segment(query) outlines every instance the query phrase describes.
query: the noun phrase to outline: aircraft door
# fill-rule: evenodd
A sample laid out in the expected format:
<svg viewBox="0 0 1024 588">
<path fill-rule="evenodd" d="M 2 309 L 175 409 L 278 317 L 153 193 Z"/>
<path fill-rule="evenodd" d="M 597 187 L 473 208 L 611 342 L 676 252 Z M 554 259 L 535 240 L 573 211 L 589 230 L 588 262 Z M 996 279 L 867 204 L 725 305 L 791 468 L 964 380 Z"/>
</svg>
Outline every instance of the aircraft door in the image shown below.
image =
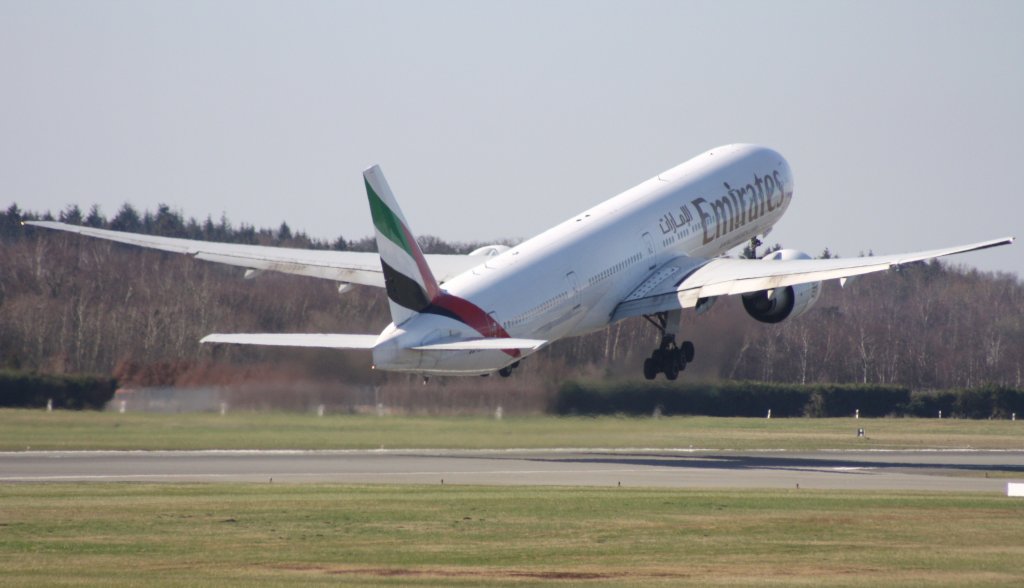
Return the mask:
<svg viewBox="0 0 1024 588">
<path fill-rule="evenodd" d="M 490 337 L 499 337 L 500 335 L 499 330 L 500 322 L 497 317 L 496 311 L 490 311 L 486 314 L 492 319 L 489 325 L 488 331 L 485 336 Z"/>
<path fill-rule="evenodd" d="M 577 276 L 574 271 L 571 271 L 566 274 L 566 278 L 568 286 L 568 290 L 573 306 L 574 310 L 580 307 L 581 303 L 581 295 L 579 283 Z"/>
<path fill-rule="evenodd" d="M 650 256 L 654 255 L 655 251 L 655 247 L 653 238 L 649 232 L 645 232 L 642 234 L 642 238 L 644 245 L 645 250 L 647 255 Z"/>
<path fill-rule="evenodd" d="M 645 253 L 647 258 L 652 258 L 653 258 L 655 253 L 655 246 L 653 238 L 649 232 L 644 232 L 642 235 L 642 239 Z M 651 263 L 648 268 L 653 270 L 656 266 L 651 259 Z"/>
</svg>

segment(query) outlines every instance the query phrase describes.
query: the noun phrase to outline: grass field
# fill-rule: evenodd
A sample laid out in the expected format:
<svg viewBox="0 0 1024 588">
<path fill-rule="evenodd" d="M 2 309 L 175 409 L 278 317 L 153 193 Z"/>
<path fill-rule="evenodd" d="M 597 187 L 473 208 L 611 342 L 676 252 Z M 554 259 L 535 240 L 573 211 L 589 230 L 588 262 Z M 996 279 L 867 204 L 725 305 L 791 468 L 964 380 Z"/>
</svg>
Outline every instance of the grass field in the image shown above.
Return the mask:
<svg viewBox="0 0 1024 588">
<path fill-rule="evenodd" d="M 542 488 L 209 484 L 16 484 L 0 486 L 0 584 L 53 585 L 298 585 L 335 583 L 437 585 L 526 584 L 557 581 L 593 585 L 762 585 L 1022 585 L 1024 577 L 1024 503 L 998 495 L 788 491 L 694 491 L 591 488 Z"/>
<path fill-rule="evenodd" d="M 57 483 L 0 485 L 0 585 L 311 585 L 511 585 L 559 583 L 604 586 L 635 585 L 1024 585 L 1024 502 L 993 494 L 591 488 L 349 485 Z M 0 410 L 0 449 L 248 449 L 625 447 L 738 449 L 903 448 L 1024 448 L 1024 422 L 903 419 L 836 419 L 596 418 L 516 417 L 507 419 L 314 415 L 286 413 L 164 414 Z M 856 438 L 858 427 L 866 429 L 867 438 Z"/>
<path fill-rule="evenodd" d="M 339 449 L 408 448 L 632 448 L 785 449 L 861 449 L 934 448 L 1024 449 L 1024 422 L 921 419 L 768 419 L 695 417 L 647 418 L 529 416 L 506 418 L 500 421 L 481 417 L 382 417 L 363 415 L 328 415 L 321 418 L 311 414 L 239 412 L 223 415 L 203 413 L 165 414 L 24 410 L 1 409 L 0 414 L 0 450 L 11 451 L 54 449 L 72 450 L 121 449 Z M 856 437 L 857 428 L 865 428 L 866 438 Z"/>
</svg>

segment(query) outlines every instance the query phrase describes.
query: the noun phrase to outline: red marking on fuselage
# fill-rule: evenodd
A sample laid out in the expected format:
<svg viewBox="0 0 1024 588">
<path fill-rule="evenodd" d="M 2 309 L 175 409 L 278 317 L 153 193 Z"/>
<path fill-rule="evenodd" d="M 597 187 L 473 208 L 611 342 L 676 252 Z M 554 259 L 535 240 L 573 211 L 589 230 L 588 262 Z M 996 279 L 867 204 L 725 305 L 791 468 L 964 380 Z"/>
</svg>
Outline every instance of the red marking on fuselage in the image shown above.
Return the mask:
<svg viewBox="0 0 1024 588">
<path fill-rule="evenodd" d="M 509 333 L 491 316 L 473 303 L 442 291 L 432 300 L 430 305 L 424 312 L 443 315 L 458 320 L 475 330 L 486 338 L 510 338 Z M 521 353 L 518 349 L 501 350 L 512 357 L 520 357 Z"/>
</svg>

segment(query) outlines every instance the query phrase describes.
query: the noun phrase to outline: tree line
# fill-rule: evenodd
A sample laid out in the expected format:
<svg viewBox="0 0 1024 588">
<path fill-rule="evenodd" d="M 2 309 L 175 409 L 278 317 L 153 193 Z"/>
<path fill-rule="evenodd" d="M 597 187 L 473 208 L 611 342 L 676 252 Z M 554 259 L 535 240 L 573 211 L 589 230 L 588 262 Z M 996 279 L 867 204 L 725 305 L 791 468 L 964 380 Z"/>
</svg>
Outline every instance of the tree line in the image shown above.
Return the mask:
<svg viewBox="0 0 1024 588">
<path fill-rule="evenodd" d="M 242 270 L 171 254 L 22 226 L 24 218 L 54 219 L 53 215 L 25 212 L 12 205 L 0 217 L 0 367 L 56 373 L 86 372 L 115 375 L 124 385 L 164 385 L 298 377 L 414 391 L 423 388 L 415 377 L 371 372 L 369 353 L 231 346 L 199 346 L 198 339 L 211 332 L 377 332 L 389 322 L 386 298 L 379 289 L 358 287 L 340 295 L 332 282 L 270 273 L 245 281 Z M 696 343 L 696 360 L 680 378 L 687 380 L 749 380 L 784 383 L 846 383 L 902 385 L 916 390 L 970 388 L 988 384 L 1021 388 L 1024 371 L 1024 287 L 1012 274 L 986 273 L 937 262 L 915 264 L 898 271 L 851 279 L 843 289 L 829 281 L 818 304 L 803 316 L 772 326 L 749 319 L 738 300 L 723 297 L 706 314 L 684 313 L 681 336 Z M 624 320 L 594 334 L 561 341 L 527 359 L 511 379 L 474 379 L 473 388 L 530 391 L 550 398 L 564 379 L 640 378 L 640 366 L 657 342 L 657 332 L 641 318 Z M 169 236 L 277 246 L 369 249 L 373 239 L 320 241 L 286 228 L 262 229 L 220 221 L 186 219 L 166 206 L 140 213 L 126 205 L 110 220 L 93 207 L 85 214 L 72 205 L 57 215 L 55 220 Z M 421 245 L 431 252 L 465 253 L 481 244 L 454 244 L 428 236 Z M 441 379 L 433 386 L 455 386 L 454 379 Z"/>
<path fill-rule="evenodd" d="M 242 222 L 236 228 L 224 214 L 215 222 L 211 215 L 201 222 L 194 217 L 187 217 L 165 204 L 159 204 L 156 212 L 148 211 L 140 212 L 129 203 L 123 204 L 112 218 L 108 219 L 94 203 L 85 214 L 77 204 L 69 205 L 55 216 L 49 211 L 42 213 L 21 210 L 15 203 L 0 213 L 0 240 L 17 241 L 23 234 L 20 224 L 22 220 L 44 220 L 103 229 L 206 241 L 325 250 L 376 252 L 376 239 L 371 236 L 350 240 L 340 236 L 332 240 L 317 239 L 301 231 L 293 231 L 285 221 L 276 229 L 255 227 Z M 484 244 L 471 242 L 448 242 L 433 236 L 425 235 L 417 238 L 426 253 L 449 254 L 466 254 Z M 501 240 L 502 244 L 508 244 L 508 240 Z"/>
</svg>

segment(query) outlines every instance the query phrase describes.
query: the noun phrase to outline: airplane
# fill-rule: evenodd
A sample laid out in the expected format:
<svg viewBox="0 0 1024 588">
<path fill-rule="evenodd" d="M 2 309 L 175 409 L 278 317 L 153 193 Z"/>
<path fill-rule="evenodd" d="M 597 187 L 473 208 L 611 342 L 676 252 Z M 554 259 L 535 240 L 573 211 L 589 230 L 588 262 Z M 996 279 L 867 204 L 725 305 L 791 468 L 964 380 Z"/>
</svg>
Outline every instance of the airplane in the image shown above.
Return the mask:
<svg viewBox="0 0 1024 588">
<path fill-rule="evenodd" d="M 721 296 L 738 295 L 751 318 L 768 324 L 802 316 L 819 299 L 822 282 L 893 269 L 913 262 L 1014 243 L 1012 237 L 914 253 L 844 259 L 813 259 L 805 253 L 788 249 L 773 252 L 761 259 L 723 257 L 732 248 L 748 242 L 754 250 L 791 205 L 795 182 L 788 162 L 775 150 L 751 144 L 734 144 L 713 148 L 569 219 L 514 247 L 492 245 L 465 255 L 424 255 L 378 165 L 365 169 L 363 176 L 379 253 L 309 250 L 208 242 L 120 232 L 48 221 L 24 221 L 30 225 L 188 255 L 198 259 L 244 267 L 246 278 L 268 270 L 338 281 L 342 293 L 354 284 L 385 288 L 392 321 L 379 334 L 263 333 L 207 334 L 201 343 L 372 350 L 373 369 L 431 376 L 510 375 L 523 359 L 558 340 L 599 330 L 629 317 L 644 316 L 659 332 L 657 346 L 643 362 L 643 377 L 675 380 L 696 355 L 692 341 L 678 341 L 681 312 L 692 308 L 700 315 Z"/>
</svg>

